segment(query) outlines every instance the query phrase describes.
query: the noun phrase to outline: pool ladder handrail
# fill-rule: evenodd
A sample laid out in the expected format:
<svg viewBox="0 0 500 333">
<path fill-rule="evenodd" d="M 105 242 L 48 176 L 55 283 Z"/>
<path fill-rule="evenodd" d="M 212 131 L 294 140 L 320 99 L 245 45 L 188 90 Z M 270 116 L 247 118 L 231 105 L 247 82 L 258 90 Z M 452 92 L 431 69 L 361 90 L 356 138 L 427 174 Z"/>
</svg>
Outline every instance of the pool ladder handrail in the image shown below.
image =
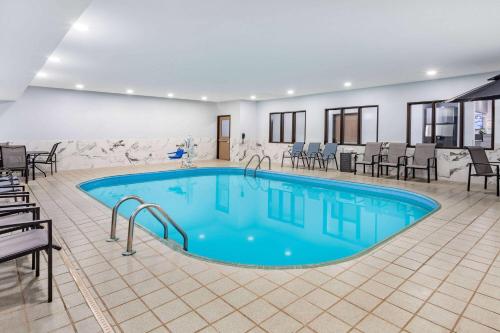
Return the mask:
<svg viewBox="0 0 500 333">
<path fill-rule="evenodd" d="M 244 176 L 248 175 L 247 174 L 247 170 L 250 164 L 256 156 L 258 160 L 258 163 L 255 169 L 254 170 L 254 178 L 256 175 L 256 170 L 260 168 L 261 164 L 264 159 L 268 159 L 269 164 L 268 165 L 269 170 L 271 170 L 271 160 L 269 156 L 267 155 L 265 155 L 261 158 L 259 154 L 254 154 L 249 160 L 246 165 L 244 171 Z"/>
<path fill-rule="evenodd" d="M 164 229 L 164 239 L 168 239 L 168 225 L 154 210 L 158 211 L 167 221 L 171 223 L 176 230 L 180 233 L 183 238 L 183 248 L 186 252 L 188 248 L 188 238 L 186 232 L 157 204 L 146 203 L 141 197 L 134 195 L 131 195 L 124 197 L 117 202 L 113 208 L 112 212 L 112 216 L 110 238 L 106 241 L 111 242 L 119 239 L 116 235 L 116 229 L 118 210 L 123 203 L 130 200 L 134 200 L 140 203 L 129 219 L 127 246 L 127 251 L 122 254 L 125 255 L 131 255 L 136 252 L 132 250 L 133 234 L 135 223 L 135 218 L 142 210 L 146 209 L 155 217 L 157 221 L 161 223 Z"/>
<path fill-rule="evenodd" d="M 181 235 L 183 239 L 183 247 L 184 251 L 188 251 L 188 237 L 185 231 L 166 213 L 160 205 L 149 203 L 145 203 L 147 204 L 142 204 L 134 211 L 129 219 L 127 246 L 126 251 L 122 253 L 125 256 L 133 255 L 136 251 L 132 249 L 134 228 L 135 224 L 135 220 L 137 216 L 142 210 L 146 209 L 151 212 L 151 208 L 156 209 L 173 226 Z M 168 239 L 168 224 L 163 221 L 159 220 L 164 226 L 164 239 Z"/>
<path fill-rule="evenodd" d="M 256 176 L 257 169 L 260 169 L 261 167 L 262 162 L 266 159 L 268 160 L 268 169 L 271 170 L 271 160 L 269 156 L 268 155 L 264 155 L 260 160 L 257 166 L 254 170 L 254 179 Z"/>
</svg>

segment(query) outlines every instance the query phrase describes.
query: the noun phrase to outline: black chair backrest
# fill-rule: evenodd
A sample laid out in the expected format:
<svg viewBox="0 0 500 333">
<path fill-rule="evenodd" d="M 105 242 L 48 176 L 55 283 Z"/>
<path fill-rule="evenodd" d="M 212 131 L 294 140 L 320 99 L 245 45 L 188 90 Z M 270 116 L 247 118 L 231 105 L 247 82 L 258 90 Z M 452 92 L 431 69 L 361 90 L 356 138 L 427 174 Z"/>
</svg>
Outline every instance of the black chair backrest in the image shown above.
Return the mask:
<svg viewBox="0 0 500 333">
<path fill-rule="evenodd" d="M 336 153 L 337 152 L 338 144 L 336 143 L 326 143 L 324 148 L 323 151 L 323 156 L 325 159 L 329 157 L 333 157 Z"/>
<path fill-rule="evenodd" d="M 58 142 L 54 144 L 51 149 L 48 156 L 47 155 L 46 163 L 51 162 L 53 157 L 56 152 L 58 145 L 62 142 Z"/>
<path fill-rule="evenodd" d="M 292 147 L 291 154 L 295 156 L 296 155 L 300 155 L 298 154 L 302 153 L 304 146 L 305 143 L 303 142 L 295 142 Z"/>
<path fill-rule="evenodd" d="M 485 149 L 482 147 L 477 147 L 473 146 L 471 147 L 467 147 L 468 150 L 477 175 L 489 174 L 493 173 L 493 171 L 489 161 L 487 157 Z"/>
<path fill-rule="evenodd" d="M 0 146 L 0 150 L 2 157 L 2 167 L 7 169 L 18 170 L 27 168 L 26 150 L 26 146 L 17 146 L 11 145 L 13 146 Z"/>
<path fill-rule="evenodd" d="M 321 143 L 309 143 L 307 151 L 307 156 L 311 157 L 316 154 L 320 151 L 320 147 Z"/>
</svg>

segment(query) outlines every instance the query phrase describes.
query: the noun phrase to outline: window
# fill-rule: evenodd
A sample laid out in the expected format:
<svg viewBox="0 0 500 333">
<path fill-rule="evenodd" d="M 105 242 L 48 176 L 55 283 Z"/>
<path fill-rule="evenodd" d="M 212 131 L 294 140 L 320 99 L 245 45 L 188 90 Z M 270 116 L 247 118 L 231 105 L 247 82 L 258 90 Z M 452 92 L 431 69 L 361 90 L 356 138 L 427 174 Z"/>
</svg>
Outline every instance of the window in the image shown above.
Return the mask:
<svg viewBox="0 0 500 333">
<path fill-rule="evenodd" d="M 436 143 L 436 147 L 441 148 L 462 148 L 468 146 L 480 146 L 488 149 L 493 148 L 494 140 L 494 100 L 486 100 L 461 103 L 447 103 L 444 101 L 435 101 L 415 103 L 408 103 L 407 128 L 407 141 L 410 146 L 414 146 L 417 143 Z"/>
<path fill-rule="evenodd" d="M 493 116 L 495 108 L 495 103 L 491 100 L 486 100 L 484 101 L 476 101 L 464 103 L 464 121 L 463 144 L 465 146 L 478 146 L 490 149 L 493 149 L 494 141 L 494 118 Z"/>
<path fill-rule="evenodd" d="M 358 106 L 354 107 L 334 108 L 325 110 L 325 143 L 334 142 L 340 144 L 355 145 L 378 140 L 378 106 Z"/>
<path fill-rule="evenodd" d="M 269 142 L 274 143 L 284 143 L 305 142 L 306 122 L 306 111 L 297 111 L 293 112 L 270 113 L 269 134 Z"/>
<path fill-rule="evenodd" d="M 436 147 L 443 148 L 459 148 L 461 144 L 459 139 L 460 135 L 461 119 L 461 111 L 462 107 L 460 103 L 447 103 L 443 101 L 430 101 L 432 102 L 408 103 L 408 127 L 407 140 L 410 147 L 418 143 L 436 143 Z"/>
</svg>

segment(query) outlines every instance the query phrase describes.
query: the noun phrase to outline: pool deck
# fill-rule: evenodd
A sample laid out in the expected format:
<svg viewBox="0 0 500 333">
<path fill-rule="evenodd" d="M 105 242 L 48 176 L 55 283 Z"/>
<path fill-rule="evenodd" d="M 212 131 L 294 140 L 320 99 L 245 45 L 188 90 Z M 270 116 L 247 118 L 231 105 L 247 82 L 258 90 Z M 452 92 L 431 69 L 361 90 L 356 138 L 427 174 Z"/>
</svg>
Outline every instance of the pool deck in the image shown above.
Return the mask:
<svg viewBox="0 0 500 333">
<path fill-rule="evenodd" d="M 0 264 L 0 332 L 183 332 L 416 332 L 500 332 L 500 201 L 491 190 L 486 191 L 476 184 L 468 194 L 464 184 L 444 182 L 401 181 L 328 171 L 294 170 L 273 165 L 273 170 L 397 187 L 428 195 L 443 205 L 440 210 L 373 250 L 353 260 L 316 268 L 276 270 L 244 268 L 206 262 L 178 253 L 140 229 L 136 229 L 134 244 L 137 254 L 124 258 L 127 223 L 122 218 L 118 222 L 119 242 L 105 242 L 109 235 L 111 210 L 77 189 L 75 185 L 83 181 L 110 175 L 172 169 L 179 164 L 171 164 L 64 171 L 46 178 L 40 177 L 29 185 L 33 198 L 42 208 L 42 215 L 53 219 L 57 238 L 65 249 L 55 255 L 54 303 L 46 304 L 45 255 L 40 276 L 37 280 L 30 269 L 30 258 Z M 234 164 L 216 161 L 198 162 L 198 166 L 229 166 Z"/>
</svg>

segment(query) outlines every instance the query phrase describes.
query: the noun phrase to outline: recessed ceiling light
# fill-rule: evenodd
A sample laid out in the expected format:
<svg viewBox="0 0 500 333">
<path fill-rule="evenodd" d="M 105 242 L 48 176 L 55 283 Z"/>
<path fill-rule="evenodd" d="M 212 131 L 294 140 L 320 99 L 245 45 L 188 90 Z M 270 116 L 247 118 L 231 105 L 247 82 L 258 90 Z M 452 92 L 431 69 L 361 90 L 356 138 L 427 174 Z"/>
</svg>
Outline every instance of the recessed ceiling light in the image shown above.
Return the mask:
<svg viewBox="0 0 500 333">
<path fill-rule="evenodd" d="M 432 70 L 427 70 L 426 73 L 428 76 L 434 76 L 438 73 L 437 70 L 431 69 Z"/>
<path fill-rule="evenodd" d="M 75 87 L 77 89 L 84 89 L 84 85 L 82 84 L 76 84 Z"/>
<path fill-rule="evenodd" d="M 128 94 L 134 94 L 134 90 L 132 89 L 127 89 L 126 92 Z"/>
<path fill-rule="evenodd" d="M 250 98 L 250 99 L 255 100 L 256 98 L 256 96 L 255 95 L 251 95 Z"/>
<path fill-rule="evenodd" d="M 46 78 L 48 76 L 46 72 L 39 71 L 38 73 L 37 71 L 36 77 L 39 78 Z"/>
<path fill-rule="evenodd" d="M 61 59 L 59 57 L 55 56 L 51 56 L 48 58 L 49 62 L 56 63 L 60 63 L 61 61 Z"/>
<path fill-rule="evenodd" d="M 290 90 L 287 91 L 288 96 L 289 95 L 293 95 L 295 92 L 295 91 L 290 89 Z"/>
<path fill-rule="evenodd" d="M 350 82 L 345 82 L 344 85 L 344 87 L 351 87 L 352 85 L 352 83 Z"/>
<path fill-rule="evenodd" d="M 200 98 L 204 101 L 207 101 L 208 97 L 207 99 L 207 96 L 203 96 Z"/>
<path fill-rule="evenodd" d="M 168 93 L 167 96 L 169 98 L 173 98 L 174 96 L 174 94 L 172 93 Z"/>
<path fill-rule="evenodd" d="M 77 23 L 73 24 L 73 29 L 74 29 L 81 32 L 85 32 L 89 30 L 89 27 L 87 25 L 80 23 Z"/>
</svg>

